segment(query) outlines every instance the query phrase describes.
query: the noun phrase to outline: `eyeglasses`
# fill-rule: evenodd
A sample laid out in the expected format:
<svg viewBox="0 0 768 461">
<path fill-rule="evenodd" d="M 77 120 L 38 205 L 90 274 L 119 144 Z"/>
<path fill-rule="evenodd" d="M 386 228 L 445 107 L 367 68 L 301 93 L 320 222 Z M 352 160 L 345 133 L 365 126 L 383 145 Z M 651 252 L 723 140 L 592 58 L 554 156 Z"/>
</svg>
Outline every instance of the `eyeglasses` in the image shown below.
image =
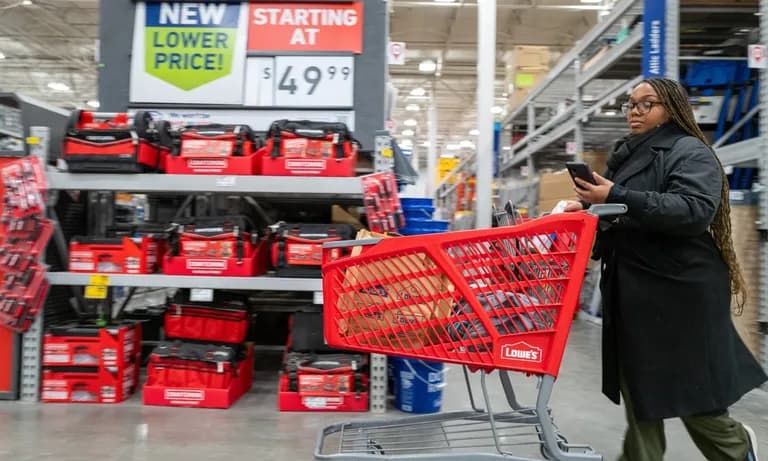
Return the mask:
<svg viewBox="0 0 768 461">
<path fill-rule="evenodd" d="M 660 102 L 650 101 L 641 101 L 636 103 L 628 102 L 621 105 L 622 114 L 626 115 L 632 111 L 636 109 L 641 114 L 645 114 L 649 112 L 655 105 L 664 105 Z"/>
</svg>

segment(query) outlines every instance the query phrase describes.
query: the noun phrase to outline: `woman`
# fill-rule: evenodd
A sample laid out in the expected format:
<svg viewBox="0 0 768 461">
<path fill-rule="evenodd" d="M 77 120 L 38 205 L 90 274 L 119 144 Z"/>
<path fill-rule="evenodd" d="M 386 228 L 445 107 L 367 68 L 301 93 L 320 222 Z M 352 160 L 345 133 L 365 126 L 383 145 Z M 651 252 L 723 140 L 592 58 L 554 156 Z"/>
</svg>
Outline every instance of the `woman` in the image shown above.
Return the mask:
<svg viewBox="0 0 768 461">
<path fill-rule="evenodd" d="M 628 214 L 601 224 L 594 255 L 602 260 L 603 328 L 603 393 L 618 405 L 623 394 L 628 422 L 621 461 L 662 461 L 665 449 L 664 418 L 680 417 L 696 445 L 708 460 L 757 461 L 754 431 L 728 417 L 727 408 L 751 390 L 766 381 L 766 375 L 739 338 L 731 320 L 731 294 L 736 296 L 738 307 L 743 305 L 746 287 L 734 254 L 730 229 L 729 193 L 726 175 L 694 119 L 685 89 L 676 81 L 656 78 L 643 81 L 634 89 L 628 103 L 623 106 L 632 133 L 619 144 L 609 160 L 605 178 L 595 173 L 595 185 L 577 180 L 576 193 L 580 201 L 569 202 L 567 211 L 578 211 L 589 204 L 620 203 L 628 205 Z"/>
</svg>

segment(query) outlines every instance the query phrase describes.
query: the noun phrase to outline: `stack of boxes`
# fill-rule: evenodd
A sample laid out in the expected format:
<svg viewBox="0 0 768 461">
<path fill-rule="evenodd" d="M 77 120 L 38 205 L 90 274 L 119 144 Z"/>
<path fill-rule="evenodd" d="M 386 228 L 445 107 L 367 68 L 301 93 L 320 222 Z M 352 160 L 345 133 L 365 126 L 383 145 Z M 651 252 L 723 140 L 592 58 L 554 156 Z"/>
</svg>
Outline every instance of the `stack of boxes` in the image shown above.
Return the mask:
<svg viewBox="0 0 768 461">
<path fill-rule="evenodd" d="M 179 291 L 169 303 L 165 318 L 165 332 L 170 341 L 161 343 L 150 355 L 147 370 L 147 380 L 143 390 L 144 405 L 178 406 L 212 408 L 228 408 L 251 388 L 253 376 L 253 348 L 245 342 L 250 321 L 250 314 L 246 298 L 217 291 L 217 297 L 203 301 L 191 300 L 192 292 L 185 289 Z"/>
<path fill-rule="evenodd" d="M 509 98 L 509 109 L 514 109 L 524 101 L 531 89 L 535 88 L 544 78 L 550 70 L 550 64 L 555 57 L 548 47 L 540 46 L 516 46 L 505 53 L 506 69 L 506 79 Z"/>
<path fill-rule="evenodd" d="M 43 341 L 43 372 L 41 401 L 51 403 L 117 403 L 125 400 L 138 388 L 141 344 L 141 331 L 140 324 L 126 324 L 109 327 L 100 327 L 92 325 L 67 324 L 48 328 Z"/>
</svg>

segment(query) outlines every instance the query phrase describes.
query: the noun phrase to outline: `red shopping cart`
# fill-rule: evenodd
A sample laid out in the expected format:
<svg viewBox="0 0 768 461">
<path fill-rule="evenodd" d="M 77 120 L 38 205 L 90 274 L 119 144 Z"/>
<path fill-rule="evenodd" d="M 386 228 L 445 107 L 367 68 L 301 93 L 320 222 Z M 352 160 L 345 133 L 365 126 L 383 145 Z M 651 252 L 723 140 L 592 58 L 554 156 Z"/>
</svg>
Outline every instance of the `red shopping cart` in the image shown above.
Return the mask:
<svg viewBox="0 0 768 461">
<path fill-rule="evenodd" d="M 513 226 L 407 237 L 326 243 L 323 273 L 325 339 L 330 347 L 463 365 L 473 410 L 382 421 L 342 423 L 325 428 L 318 440 L 315 459 L 371 460 L 503 459 L 526 460 L 534 458 L 515 456 L 510 450 L 523 445 L 537 445 L 544 459 L 571 460 L 602 460 L 589 446 L 569 444 L 554 425 L 548 403 L 560 366 L 600 216 L 625 214 L 625 205 L 596 205 L 587 212 L 551 215 Z M 539 376 L 539 392 L 535 408 L 518 404 L 507 370 Z M 486 374 L 497 369 L 511 410 L 493 413 L 486 385 Z M 485 409 L 477 408 L 466 368 L 480 370 Z M 352 255 L 330 261 L 330 249 L 353 246 Z"/>
</svg>

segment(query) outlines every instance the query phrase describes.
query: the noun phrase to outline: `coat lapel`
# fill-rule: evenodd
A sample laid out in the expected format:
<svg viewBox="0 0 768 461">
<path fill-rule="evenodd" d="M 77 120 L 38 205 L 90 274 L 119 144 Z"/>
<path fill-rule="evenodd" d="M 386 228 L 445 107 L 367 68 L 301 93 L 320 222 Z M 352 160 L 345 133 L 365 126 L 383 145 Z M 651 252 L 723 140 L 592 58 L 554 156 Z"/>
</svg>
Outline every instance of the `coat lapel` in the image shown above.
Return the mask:
<svg viewBox="0 0 768 461">
<path fill-rule="evenodd" d="M 622 185 L 626 183 L 626 181 L 646 168 L 654 161 L 657 155 L 657 151 L 654 147 L 647 149 L 643 149 L 631 155 L 624 165 L 622 165 L 614 175 L 612 182 Z M 627 148 L 626 146 L 622 146 L 622 148 Z"/>
</svg>

